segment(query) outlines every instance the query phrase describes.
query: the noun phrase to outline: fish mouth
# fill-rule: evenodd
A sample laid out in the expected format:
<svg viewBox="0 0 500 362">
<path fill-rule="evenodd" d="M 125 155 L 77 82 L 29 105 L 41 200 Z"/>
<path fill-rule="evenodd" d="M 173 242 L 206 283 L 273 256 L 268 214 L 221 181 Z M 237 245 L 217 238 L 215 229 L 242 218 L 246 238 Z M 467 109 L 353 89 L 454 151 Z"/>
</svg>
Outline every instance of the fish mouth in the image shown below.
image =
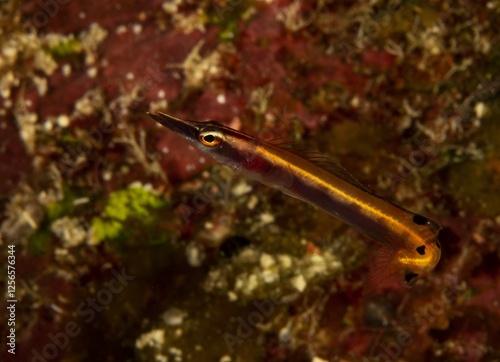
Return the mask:
<svg viewBox="0 0 500 362">
<path fill-rule="evenodd" d="M 149 116 L 160 124 L 178 134 L 189 140 L 193 141 L 197 141 L 200 131 L 203 126 L 203 122 L 188 121 L 182 120 L 164 113 L 152 114 L 148 112 L 148 116 Z"/>
</svg>

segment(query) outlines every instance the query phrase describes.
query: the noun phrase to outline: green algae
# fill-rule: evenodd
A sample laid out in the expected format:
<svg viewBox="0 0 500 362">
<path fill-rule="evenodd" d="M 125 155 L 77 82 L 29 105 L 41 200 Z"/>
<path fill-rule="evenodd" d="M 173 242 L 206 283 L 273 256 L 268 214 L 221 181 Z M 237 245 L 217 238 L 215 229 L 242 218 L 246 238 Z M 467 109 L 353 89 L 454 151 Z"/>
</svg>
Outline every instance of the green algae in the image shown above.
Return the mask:
<svg viewBox="0 0 500 362">
<path fill-rule="evenodd" d="M 73 216 L 83 211 L 84 206 L 75 205 L 75 200 L 84 194 L 79 190 L 73 190 L 68 188 L 64 192 L 64 196 L 59 200 L 49 203 L 45 208 L 45 213 L 38 229 L 34 233 L 29 236 L 27 243 L 27 248 L 30 255 L 42 255 L 47 249 L 53 239 L 53 235 L 50 229 L 51 224 L 58 219 L 67 216 Z"/>
<path fill-rule="evenodd" d="M 27 249 L 29 254 L 35 256 L 42 255 L 46 250 L 52 239 L 52 236 L 49 230 L 38 230 L 29 236 L 27 243 Z"/>
<path fill-rule="evenodd" d="M 254 1 L 231 0 L 222 5 L 216 3 L 206 11 L 206 15 L 208 23 L 215 24 L 221 28 L 218 38 L 222 42 L 230 43 L 235 41 L 239 32 L 239 25 L 246 12 L 254 3 Z"/>
<path fill-rule="evenodd" d="M 74 214 L 76 210 L 76 207 L 74 201 L 77 197 L 77 194 L 73 191 L 69 189 L 64 192 L 64 196 L 62 199 L 49 204 L 46 210 L 47 221 L 50 223 L 62 217 L 66 216 L 70 216 Z"/>
<path fill-rule="evenodd" d="M 75 56 L 81 53 L 82 49 L 81 42 L 73 36 L 68 37 L 63 39 L 57 43 L 46 47 L 43 49 L 56 60 L 63 58 Z"/>
<path fill-rule="evenodd" d="M 166 208 L 169 204 L 166 200 L 150 191 L 138 186 L 133 186 L 123 190 L 119 190 L 111 193 L 106 202 L 106 205 L 100 217 L 94 217 L 91 222 L 94 236 L 97 241 L 101 241 L 115 239 L 123 239 L 131 235 L 130 226 L 131 225 L 147 228 L 157 221 L 158 215 L 152 210 Z M 153 241 L 155 236 L 149 233 L 145 230 L 149 240 Z"/>
</svg>

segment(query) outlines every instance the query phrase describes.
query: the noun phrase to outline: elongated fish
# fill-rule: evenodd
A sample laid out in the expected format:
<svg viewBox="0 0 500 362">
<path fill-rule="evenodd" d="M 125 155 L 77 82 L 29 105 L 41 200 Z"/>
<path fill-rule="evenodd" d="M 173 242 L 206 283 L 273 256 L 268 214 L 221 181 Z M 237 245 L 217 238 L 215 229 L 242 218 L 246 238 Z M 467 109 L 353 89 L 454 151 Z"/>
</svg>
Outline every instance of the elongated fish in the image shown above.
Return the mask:
<svg viewBox="0 0 500 362">
<path fill-rule="evenodd" d="M 163 113 L 157 115 L 149 114 L 154 120 L 185 138 L 200 150 L 210 155 L 217 161 L 238 170 L 249 177 L 322 209 L 331 215 L 352 226 L 383 244 L 375 257 L 373 265 L 365 283 L 364 292 L 369 292 L 388 278 L 396 277 L 407 286 L 413 286 L 419 278 L 428 274 L 434 269 L 440 259 L 441 251 L 437 235 L 441 226 L 425 217 L 414 213 L 370 192 L 340 166 L 326 167 L 288 150 L 227 127 L 215 121 L 199 122 L 182 120 Z"/>
</svg>

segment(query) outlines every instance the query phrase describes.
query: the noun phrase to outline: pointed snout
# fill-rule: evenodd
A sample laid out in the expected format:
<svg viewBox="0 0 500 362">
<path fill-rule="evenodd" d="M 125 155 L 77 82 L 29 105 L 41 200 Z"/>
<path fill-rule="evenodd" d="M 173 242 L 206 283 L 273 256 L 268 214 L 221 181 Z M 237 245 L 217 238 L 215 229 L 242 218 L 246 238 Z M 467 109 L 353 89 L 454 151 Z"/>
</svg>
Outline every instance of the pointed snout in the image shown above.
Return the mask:
<svg viewBox="0 0 500 362">
<path fill-rule="evenodd" d="M 171 116 L 164 113 L 159 112 L 158 114 L 147 113 L 149 116 L 160 124 L 178 134 L 189 140 L 194 141 L 198 139 L 199 132 L 203 125 L 202 122 L 187 121 L 176 118 Z"/>
</svg>

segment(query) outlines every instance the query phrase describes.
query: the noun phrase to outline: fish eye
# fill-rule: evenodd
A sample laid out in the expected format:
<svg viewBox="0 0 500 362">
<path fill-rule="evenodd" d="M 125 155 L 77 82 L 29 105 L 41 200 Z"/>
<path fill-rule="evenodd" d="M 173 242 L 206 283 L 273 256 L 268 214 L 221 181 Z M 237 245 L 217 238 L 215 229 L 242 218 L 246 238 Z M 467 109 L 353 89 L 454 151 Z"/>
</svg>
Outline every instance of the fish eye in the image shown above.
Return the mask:
<svg viewBox="0 0 500 362">
<path fill-rule="evenodd" d="M 222 141 L 222 133 L 216 130 L 211 130 L 209 131 L 204 131 L 200 133 L 199 138 L 200 142 L 204 145 L 209 147 L 213 147 L 219 145 Z"/>
<path fill-rule="evenodd" d="M 441 229 L 441 226 L 435 222 L 423 216 L 418 214 L 414 214 L 412 218 L 413 223 L 417 225 L 423 226 L 425 225 L 428 229 L 437 234 Z"/>
</svg>

